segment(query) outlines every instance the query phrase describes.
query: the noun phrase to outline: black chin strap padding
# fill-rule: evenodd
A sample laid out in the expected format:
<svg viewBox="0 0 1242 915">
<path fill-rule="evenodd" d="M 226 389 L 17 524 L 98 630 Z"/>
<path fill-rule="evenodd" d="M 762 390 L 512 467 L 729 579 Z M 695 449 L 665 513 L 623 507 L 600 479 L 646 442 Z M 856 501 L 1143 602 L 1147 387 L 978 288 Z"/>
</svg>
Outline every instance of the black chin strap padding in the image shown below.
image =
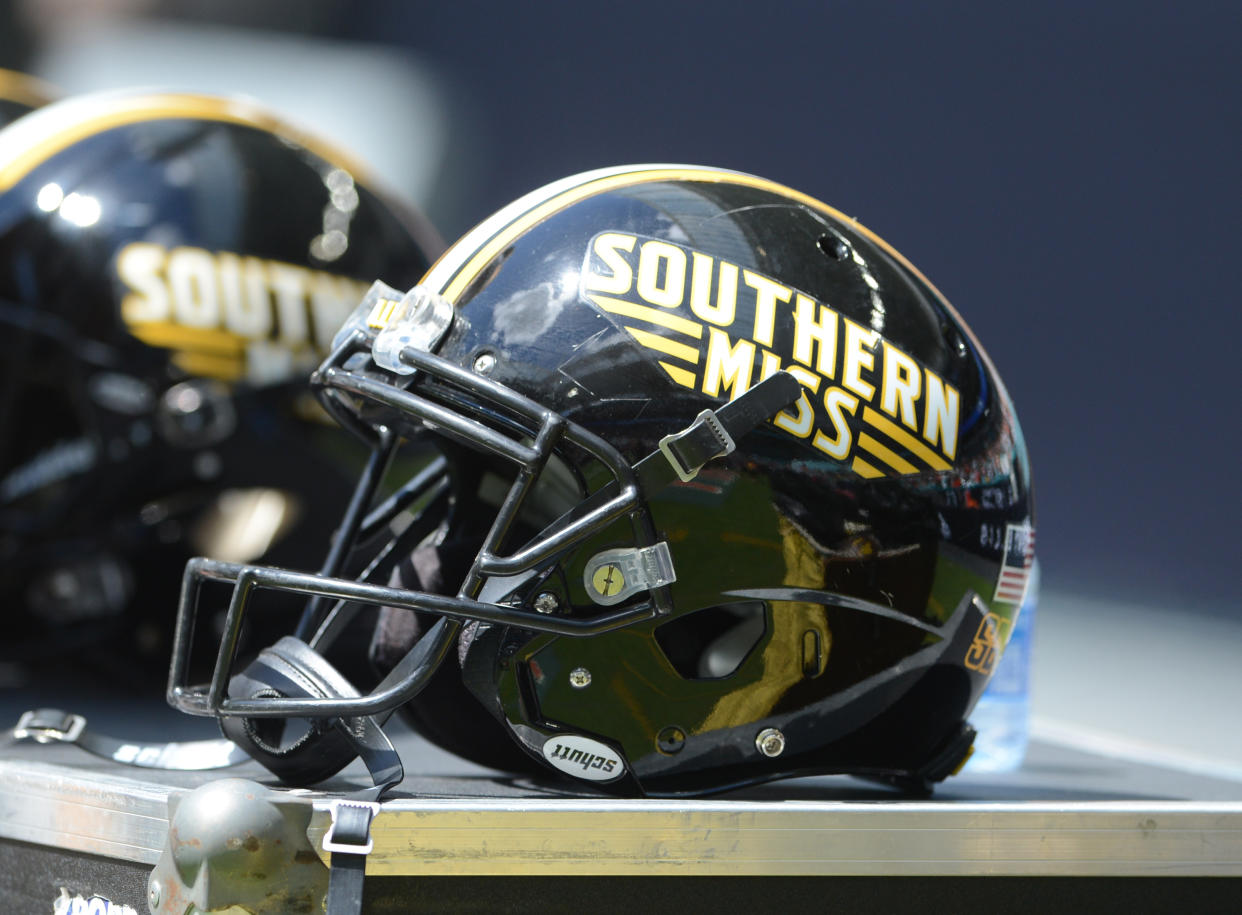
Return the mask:
<svg viewBox="0 0 1242 915">
<path fill-rule="evenodd" d="M 335 724 L 336 719 L 304 719 L 309 725 L 308 730 L 285 744 L 281 743 L 285 719 L 254 719 L 222 717 L 221 728 L 225 735 L 248 752 L 252 757 L 284 782 L 295 785 L 315 784 L 334 775 L 359 756 L 357 745 Z M 229 693 L 232 698 L 293 697 L 355 697 L 359 694 L 329 663 L 300 640 L 287 636 L 262 651 L 254 661 L 230 681 Z"/>
</svg>

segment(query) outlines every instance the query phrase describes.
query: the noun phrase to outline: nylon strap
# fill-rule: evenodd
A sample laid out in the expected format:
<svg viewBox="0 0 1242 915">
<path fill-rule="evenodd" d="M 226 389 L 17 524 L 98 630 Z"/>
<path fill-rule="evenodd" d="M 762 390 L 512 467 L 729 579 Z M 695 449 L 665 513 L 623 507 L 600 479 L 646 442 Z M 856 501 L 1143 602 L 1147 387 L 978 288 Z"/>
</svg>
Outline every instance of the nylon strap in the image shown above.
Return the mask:
<svg viewBox="0 0 1242 915">
<path fill-rule="evenodd" d="M 362 908 L 366 858 L 374 846 L 369 830 L 373 819 L 380 809 L 378 804 L 347 800 L 336 800 L 331 807 L 332 822 L 323 839 L 323 848 L 330 853 L 329 887 L 326 910 L 327 915 L 357 915 Z"/>
<path fill-rule="evenodd" d="M 634 468 L 645 494 L 653 494 L 672 482 L 694 475 L 707 462 L 732 450 L 730 446 L 762 423 L 793 404 L 801 395 L 801 384 L 787 372 L 781 371 L 773 374 L 728 403 L 711 412 L 712 420 L 706 420 L 702 415 L 688 428 L 663 440 L 660 449 L 643 458 Z"/>
<path fill-rule="evenodd" d="M 220 739 L 145 744 L 122 740 L 87 729 L 85 717 L 57 709 L 43 708 L 25 712 L 12 732 L 15 740 L 32 740 L 38 743 L 71 743 L 97 756 L 128 765 L 153 769 L 199 771 L 229 767 L 249 760 L 250 756 L 230 740 Z"/>
</svg>

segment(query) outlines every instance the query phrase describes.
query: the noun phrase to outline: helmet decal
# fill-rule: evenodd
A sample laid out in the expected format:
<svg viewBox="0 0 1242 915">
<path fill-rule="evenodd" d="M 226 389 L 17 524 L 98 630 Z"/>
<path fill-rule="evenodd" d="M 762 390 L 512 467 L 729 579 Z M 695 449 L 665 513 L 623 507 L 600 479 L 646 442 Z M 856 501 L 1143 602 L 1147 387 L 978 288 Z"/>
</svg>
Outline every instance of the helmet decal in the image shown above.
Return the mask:
<svg viewBox="0 0 1242 915">
<path fill-rule="evenodd" d="M 792 436 L 807 439 L 817 449 L 864 477 L 948 470 L 956 452 L 960 400 L 958 390 L 874 329 L 863 327 L 805 293 L 747 267 L 672 242 L 620 232 L 601 232 L 592 239 L 581 275 L 581 296 L 614 318 L 676 383 L 714 398 L 732 399 L 752 387 L 752 383 L 783 369 L 794 375 L 806 389 L 794 413 L 781 412 L 772 423 Z"/>
<path fill-rule="evenodd" d="M 559 770 L 577 778 L 598 782 L 612 781 L 625 774 L 625 764 L 616 752 L 603 743 L 580 735 L 568 734 L 558 734 L 543 743 L 543 754 L 545 759 Z"/>
<path fill-rule="evenodd" d="M 132 242 L 119 251 L 115 265 L 117 277 L 124 289 L 120 313 L 132 333 L 145 343 L 174 350 L 174 362 L 188 372 L 230 381 L 243 378 L 253 383 L 287 379 L 300 364 L 307 374 L 329 350 L 333 335 L 367 289 L 368 284 L 322 271 L 274 260 L 186 246 L 171 249 L 152 242 Z"/>
<path fill-rule="evenodd" d="M 1021 606 L 1024 601 L 1029 584 L 1035 557 L 1035 531 L 1029 523 L 1005 525 L 1004 550 L 999 574 L 993 600 Z"/>
</svg>

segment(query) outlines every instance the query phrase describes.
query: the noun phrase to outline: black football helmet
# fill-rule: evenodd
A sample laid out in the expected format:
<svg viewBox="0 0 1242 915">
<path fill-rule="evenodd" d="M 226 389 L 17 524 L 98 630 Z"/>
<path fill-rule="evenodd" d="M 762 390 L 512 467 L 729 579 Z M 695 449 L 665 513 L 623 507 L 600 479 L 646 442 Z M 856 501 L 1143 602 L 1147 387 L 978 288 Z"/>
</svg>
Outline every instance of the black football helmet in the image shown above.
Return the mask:
<svg viewBox="0 0 1242 915">
<path fill-rule="evenodd" d="M 27 75 L 0 68 L 0 128 L 25 114 L 51 102 L 54 98 L 54 94 L 50 87 L 41 81 Z"/>
<path fill-rule="evenodd" d="M 440 746 L 485 765 L 521 772 L 552 770 L 612 791 L 658 795 L 696 794 L 783 776 L 846 772 L 922 790 L 958 769 L 973 743 L 967 718 L 1003 650 L 1034 555 L 1028 456 L 1009 396 L 976 338 L 936 289 L 895 250 L 859 224 L 805 194 L 745 173 L 690 166 L 633 166 L 586 173 L 548 185 L 501 210 L 457 242 L 408 293 L 377 283 L 342 329 L 314 380 L 329 411 L 375 444 L 375 457 L 335 546 L 349 572 L 331 576 L 199 559 L 188 565 L 168 700 L 187 712 L 220 716 L 226 733 L 287 782 L 309 783 L 370 752 L 377 780 L 385 776 L 381 724 L 395 708 Z M 235 637 L 250 608 L 268 591 L 316 595 L 299 628 L 235 672 Z M 234 589 L 218 665 L 210 684 L 191 686 L 184 661 L 196 608 L 222 583 Z M 384 679 L 361 692 L 322 658 L 362 608 L 383 606 L 370 649 Z M 372 493 L 386 454 L 403 438 L 434 443 L 440 454 L 380 499 Z M 304 719 L 294 739 L 280 734 L 283 719 Z"/>
<path fill-rule="evenodd" d="M 249 102 L 197 95 L 123 92 L 86 95 L 55 103 L 19 118 L 0 132 L 0 587 L 6 631 L 1 658 L 16 662 L 75 650 L 75 666 L 113 656 L 123 671 L 148 670 L 163 679 L 173 626 L 172 607 L 184 562 L 195 554 L 315 565 L 366 456 L 320 409 L 305 381 L 375 275 L 413 284 L 442 246 L 426 221 L 377 192 L 350 159 Z"/>
</svg>

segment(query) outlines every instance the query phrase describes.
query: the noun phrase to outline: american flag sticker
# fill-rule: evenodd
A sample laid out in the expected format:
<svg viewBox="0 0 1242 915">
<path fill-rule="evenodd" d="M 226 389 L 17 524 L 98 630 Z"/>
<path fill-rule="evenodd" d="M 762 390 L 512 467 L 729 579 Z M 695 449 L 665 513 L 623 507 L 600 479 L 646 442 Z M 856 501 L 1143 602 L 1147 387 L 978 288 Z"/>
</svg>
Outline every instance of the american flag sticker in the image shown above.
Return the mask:
<svg viewBox="0 0 1242 915">
<path fill-rule="evenodd" d="M 1004 554 L 993 601 L 1021 604 L 1027 588 L 1034 559 L 1035 533 L 1029 524 L 1016 525 L 1010 524 L 1006 526 Z"/>
</svg>

